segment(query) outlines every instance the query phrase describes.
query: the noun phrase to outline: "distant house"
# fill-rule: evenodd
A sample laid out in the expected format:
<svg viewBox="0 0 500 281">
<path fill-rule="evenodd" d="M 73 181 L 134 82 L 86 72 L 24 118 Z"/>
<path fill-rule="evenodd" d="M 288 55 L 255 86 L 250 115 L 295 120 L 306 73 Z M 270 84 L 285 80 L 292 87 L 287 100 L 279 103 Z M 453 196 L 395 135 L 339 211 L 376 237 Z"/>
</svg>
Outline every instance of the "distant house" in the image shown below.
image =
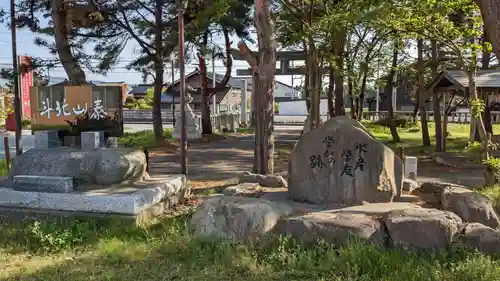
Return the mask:
<svg viewBox="0 0 500 281">
<path fill-rule="evenodd" d="M 216 101 L 217 105 L 221 111 L 240 110 L 241 100 L 241 79 L 234 78 L 230 78 L 228 82 L 222 90 L 216 93 Z M 196 70 L 186 75 L 185 80 L 186 84 L 186 88 L 190 90 L 191 95 L 193 99 L 191 106 L 193 109 L 198 110 L 201 108 L 202 97 L 200 93 L 201 81 L 199 70 Z M 180 80 L 176 80 L 172 84 L 168 86 L 166 90 L 162 95 L 162 107 L 170 108 L 172 104 L 180 104 L 179 88 Z M 216 84 L 220 85 L 224 76 L 216 73 L 215 78 Z M 207 79 L 209 87 L 212 87 L 212 73 L 207 73 Z M 249 85 L 248 93 L 252 92 Z M 208 103 L 212 104 L 212 98 Z"/>
<path fill-rule="evenodd" d="M 124 81 L 114 82 L 102 81 L 92 80 L 87 82 L 88 85 L 91 85 L 103 87 L 109 86 L 107 87 L 117 87 L 115 86 L 121 87 L 121 92 L 122 100 L 125 100 L 127 94 L 129 90 L 129 85 L 127 85 Z M 56 78 L 57 79 L 53 79 L 49 80 L 49 82 L 48 86 L 67 86 L 71 83 L 66 79 Z"/>
<path fill-rule="evenodd" d="M 277 102 L 294 99 L 298 99 L 301 98 L 301 94 L 299 90 L 295 89 L 289 85 L 280 81 L 276 80 L 276 86 L 274 94 L 274 98 Z M 230 78 L 236 80 L 241 84 L 240 80 L 244 79 L 247 80 L 248 86 L 251 91 L 252 85 L 252 77 L 244 76 L 240 76 L 242 77 L 236 77 Z"/>
<path fill-rule="evenodd" d="M 133 97 L 137 99 L 142 98 L 145 96 L 148 89 L 155 86 L 152 84 L 140 84 L 135 86 L 134 86 L 131 91 L 128 92 L 128 94 L 133 96 Z"/>
</svg>

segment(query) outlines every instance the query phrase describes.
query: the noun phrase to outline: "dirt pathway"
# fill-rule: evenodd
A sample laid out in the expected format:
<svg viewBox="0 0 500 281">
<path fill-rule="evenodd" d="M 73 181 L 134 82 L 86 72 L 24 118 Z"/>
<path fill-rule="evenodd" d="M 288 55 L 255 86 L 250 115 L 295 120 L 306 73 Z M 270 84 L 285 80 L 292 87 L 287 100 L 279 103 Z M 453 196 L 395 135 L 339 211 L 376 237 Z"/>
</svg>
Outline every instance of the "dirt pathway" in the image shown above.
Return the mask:
<svg viewBox="0 0 500 281">
<path fill-rule="evenodd" d="M 194 145 L 188 148 L 188 179 L 191 181 L 204 181 L 203 185 L 217 185 L 218 182 L 234 178 L 245 171 L 251 171 L 253 163 L 253 153 L 254 135 L 246 135 L 244 136 L 232 136 L 216 142 Z M 433 181 L 442 181 L 451 182 L 468 186 L 477 186 L 482 185 L 484 181 L 482 170 L 452 168 L 439 164 L 428 158 L 420 158 L 418 165 L 418 182 Z M 178 150 L 173 153 L 164 153 L 156 151 L 151 153 L 150 162 L 150 172 L 152 175 L 171 174 L 176 174 L 180 173 L 180 155 Z M 299 131 L 276 131 L 276 173 L 286 175 L 287 165 L 286 161 L 293 145 L 299 136 Z"/>
</svg>

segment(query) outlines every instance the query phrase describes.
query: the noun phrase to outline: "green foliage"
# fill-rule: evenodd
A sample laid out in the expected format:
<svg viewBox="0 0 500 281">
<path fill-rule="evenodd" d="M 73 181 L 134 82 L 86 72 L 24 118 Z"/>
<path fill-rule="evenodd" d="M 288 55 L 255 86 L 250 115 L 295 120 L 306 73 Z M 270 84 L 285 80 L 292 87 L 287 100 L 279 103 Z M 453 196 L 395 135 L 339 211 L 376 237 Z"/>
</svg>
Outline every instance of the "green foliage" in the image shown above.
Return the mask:
<svg viewBox="0 0 500 281">
<path fill-rule="evenodd" d="M 473 117 L 477 118 L 481 117 L 482 113 L 484 112 L 485 106 L 485 102 L 481 99 L 475 99 L 471 101 L 471 105 L 472 113 Z"/>
<path fill-rule="evenodd" d="M 132 96 L 128 96 L 125 101 L 124 103 L 124 107 L 128 109 L 136 109 L 138 106 L 137 100 L 133 97 Z"/>
<path fill-rule="evenodd" d="M 1 159 L 3 160 L 0 160 L 0 176 L 5 177 L 3 176 L 8 176 L 9 168 L 6 163 L 5 159 Z"/>
<path fill-rule="evenodd" d="M 21 123 L 22 128 L 29 128 L 31 125 L 31 120 L 28 118 L 22 118 Z"/>
<path fill-rule="evenodd" d="M 493 173 L 493 174 L 497 180 L 498 181 L 500 181 L 500 158 L 494 157 L 489 157 L 488 159 L 484 160 L 483 159 L 483 164 L 484 164 L 488 165 Z"/>
<path fill-rule="evenodd" d="M 500 213 L 500 185 L 496 184 L 498 185 L 489 186 L 485 186 L 479 187 L 473 190 L 489 197 L 493 202 L 494 207 L 498 214 L 499 211 Z M 498 166 L 498 161 L 494 160 L 493 166 Z M 499 180 L 498 175 L 499 174 L 494 174 L 498 181 Z"/>
<path fill-rule="evenodd" d="M 70 130 L 65 134 L 72 136 L 80 136 L 82 132 L 97 131 L 104 131 L 106 135 L 113 136 L 120 136 L 122 132 L 121 127 L 120 121 L 118 115 L 118 111 L 114 116 L 106 115 L 99 120 L 90 118 L 90 113 L 88 112 L 78 116 L 76 116 L 74 120 L 66 120 L 66 123 L 70 126 Z"/>
<path fill-rule="evenodd" d="M 88 223 L 76 221 L 68 228 L 60 228 L 55 222 L 51 221 L 42 223 L 39 221 L 34 221 L 28 225 L 29 233 L 28 231 L 29 239 L 34 246 L 48 252 L 54 251 L 58 251 L 71 248 L 82 243 L 89 234 Z"/>
<path fill-rule="evenodd" d="M 139 103 L 138 106 L 139 109 L 152 109 L 152 105 L 145 103 Z"/>
<path fill-rule="evenodd" d="M 480 142 L 476 141 L 472 141 L 474 142 L 468 142 L 467 147 L 466 145 L 465 150 L 466 152 L 475 153 L 481 153 L 483 150 Z"/>
</svg>

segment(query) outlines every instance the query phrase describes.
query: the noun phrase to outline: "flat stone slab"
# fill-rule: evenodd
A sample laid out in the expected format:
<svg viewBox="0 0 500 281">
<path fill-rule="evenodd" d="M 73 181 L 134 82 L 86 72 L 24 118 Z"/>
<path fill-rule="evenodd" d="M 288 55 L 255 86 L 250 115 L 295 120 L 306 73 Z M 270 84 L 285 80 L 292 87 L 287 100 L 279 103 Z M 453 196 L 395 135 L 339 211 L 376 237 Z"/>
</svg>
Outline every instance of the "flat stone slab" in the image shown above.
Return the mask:
<svg viewBox="0 0 500 281">
<path fill-rule="evenodd" d="M 28 175 L 19 175 L 13 177 L 12 189 L 19 191 L 33 191 L 55 193 L 68 193 L 73 192 L 73 177 L 44 176 Z"/>
<path fill-rule="evenodd" d="M 183 175 L 173 175 L 165 177 L 154 177 L 139 183 L 123 185 L 99 186 L 90 186 L 82 187 L 82 191 L 77 190 L 70 193 L 53 193 L 29 191 L 21 191 L 6 187 L 0 187 L 0 206 L 21 208 L 66 211 L 87 212 L 111 214 L 137 215 L 143 211 L 160 203 L 166 200 L 176 200 L 175 198 L 189 194 L 186 177 Z"/>
</svg>

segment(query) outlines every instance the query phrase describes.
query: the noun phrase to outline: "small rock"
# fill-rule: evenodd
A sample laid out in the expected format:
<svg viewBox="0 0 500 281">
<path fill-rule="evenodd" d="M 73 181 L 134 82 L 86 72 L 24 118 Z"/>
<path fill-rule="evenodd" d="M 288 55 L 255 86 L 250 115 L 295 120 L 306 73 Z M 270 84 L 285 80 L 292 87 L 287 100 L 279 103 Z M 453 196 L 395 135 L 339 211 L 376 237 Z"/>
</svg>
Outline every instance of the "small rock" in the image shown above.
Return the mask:
<svg viewBox="0 0 500 281">
<path fill-rule="evenodd" d="M 257 183 L 243 183 L 225 188 L 222 192 L 225 195 L 231 196 L 240 195 L 247 195 L 256 193 L 258 190 L 259 184 Z"/>
<path fill-rule="evenodd" d="M 244 173 L 240 175 L 239 180 L 240 183 L 257 183 L 262 186 L 267 187 L 288 187 L 287 181 L 281 176 L 277 175 L 267 175 L 255 174 L 248 172 L 244 172 Z"/>
<path fill-rule="evenodd" d="M 410 192 L 418 188 L 419 188 L 419 184 L 414 180 L 406 178 L 404 178 L 403 181 L 402 190 L 405 191 Z"/>
<path fill-rule="evenodd" d="M 443 190 L 442 201 L 442 206 L 444 210 L 452 211 L 459 216 L 466 222 L 476 222 L 485 225 L 494 229 L 500 229 L 500 220 L 494 209 L 492 200 L 486 196 L 464 188 L 456 187 L 450 187 Z"/>
<path fill-rule="evenodd" d="M 490 254 L 500 254 L 500 232 L 496 231 L 488 226 L 483 225 L 479 223 L 469 223 L 464 226 L 463 232 L 458 241 L 461 242 L 467 247 L 471 249 L 476 250 L 483 253 Z"/>
<path fill-rule="evenodd" d="M 409 208 L 407 209 L 391 211 L 384 216 L 384 221 L 388 231 L 389 236 L 393 245 L 405 248 L 420 250 L 437 250 L 449 247 L 454 236 L 458 233 L 462 220 L 458 216 L 451 212 L 434 209 L 420 208 Z"/>
<path fill-rule="evenodd" d="M 196 235 L 231 240 L 245 240 L 254 238 L 265 234 L 271 231 L 282 217 L 288 216 L 292 214 L 292 208 L 283 203 L 279 203 L 257 198 L 252 198 L 242 197 L 217 195 L 219 196 L 212 196 L 205 200 L 192 216 L 190 223 Z"/>
<path fill-rule="evenodd" d="M 288 218 L 280 221 L 277 228 L 282 235 L 289 235 L 303 243 L 309 243 L 321 240 L 331 243 L 337 246 L 341 246 L 353 239 L 361 239 L 376 244 L 383 245 L 387 239 L 384 226 L 380 220 L 364 214 L 348 213 L 335 213 L 324 211 Z"/>
</svg>

